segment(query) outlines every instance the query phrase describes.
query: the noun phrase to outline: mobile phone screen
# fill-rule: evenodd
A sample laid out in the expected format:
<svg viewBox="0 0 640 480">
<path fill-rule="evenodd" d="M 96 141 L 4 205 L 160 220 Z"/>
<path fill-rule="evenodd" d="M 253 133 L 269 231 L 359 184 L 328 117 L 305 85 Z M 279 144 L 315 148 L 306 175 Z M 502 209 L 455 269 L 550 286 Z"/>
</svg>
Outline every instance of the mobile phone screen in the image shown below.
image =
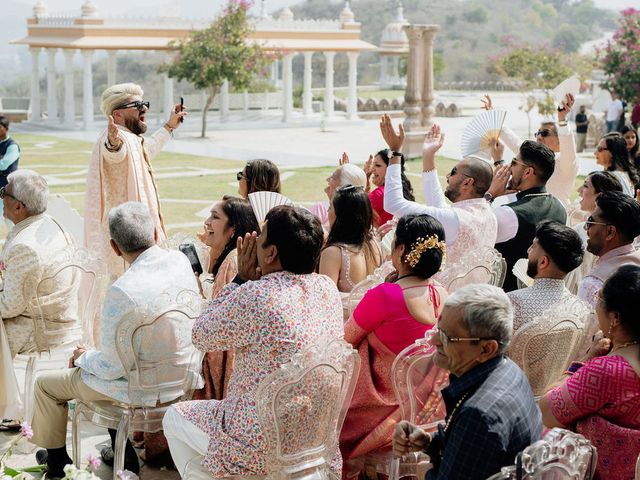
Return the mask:
<svg viewBox="0 0 640 480">
<path fill-rule="evenodd" d="M 183 111 L 184 109 L 184 99 L 181 95 L 180 100 L 180 111 Z M 184 118 L 182 116 L 179 121 L 182 123 L 184 120 Z"/>
</svg>

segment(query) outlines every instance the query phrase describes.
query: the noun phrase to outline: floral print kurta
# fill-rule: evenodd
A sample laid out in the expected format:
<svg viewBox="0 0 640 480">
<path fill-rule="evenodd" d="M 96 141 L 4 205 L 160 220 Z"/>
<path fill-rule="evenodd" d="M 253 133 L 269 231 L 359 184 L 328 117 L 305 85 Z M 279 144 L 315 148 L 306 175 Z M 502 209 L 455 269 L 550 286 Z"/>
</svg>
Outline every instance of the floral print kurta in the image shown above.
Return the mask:
<svg viewBox="0 0 640 480">
<path fill-rule="evenodd" d="M 175 406 L 180 413 L 211 437 L 204 464 L 215 477 L 235 475 L 266 475 L 265 455 L 266 451 L 265 439 L 257 416 L 254 397 L 255 391 L 263 378 L 291 359 L 293 355 L 305 347 L 316 342 L 320 337 L 343 338 L 342 311 L 339 293 L 334 283 L 327 276 L 316 274 L 299 275 L 284 271 L 265 275 L 260 280 L 247 282 L 241 286 L 231 283 L 225 287 L 196 322 L 193 329 L 193 344 L 202 351 L 236 349 L 234 369 L 225 399 L 183 402 Z"/>
</svg>

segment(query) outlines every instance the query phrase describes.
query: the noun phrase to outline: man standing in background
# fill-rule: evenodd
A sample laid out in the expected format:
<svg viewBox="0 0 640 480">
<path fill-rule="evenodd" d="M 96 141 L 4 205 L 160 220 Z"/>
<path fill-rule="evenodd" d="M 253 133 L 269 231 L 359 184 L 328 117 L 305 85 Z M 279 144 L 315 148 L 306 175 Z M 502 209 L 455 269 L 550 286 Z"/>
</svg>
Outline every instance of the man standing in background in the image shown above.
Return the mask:
<svg viewBox="0 0 640 480">
<path fill-rule="evenodd" d="M 18 144 L 10 137 L 8 132 L 10 123 L 8 118 L 4 116 L 0 116 L 0 189 L 6 186 L 8 182 L 7 178 L 9 174 L 16 170 L 18 166 L 20 154 L 20 150 Z M 0 204 L 0 217 L 2 217 L 3 211 L 2 201 Z"/>
<path fill-rule="evenodd" d="M 576 115 L 575 119 L 576 127 L 576 149 L 577 153 L 583 152 L 586 143 L 586 139 L 588 128 L 589 123 L 588 118 L 586 114 L 586 109 L 585 105 L 581 105 L 579 111 Z"/>
</svg>

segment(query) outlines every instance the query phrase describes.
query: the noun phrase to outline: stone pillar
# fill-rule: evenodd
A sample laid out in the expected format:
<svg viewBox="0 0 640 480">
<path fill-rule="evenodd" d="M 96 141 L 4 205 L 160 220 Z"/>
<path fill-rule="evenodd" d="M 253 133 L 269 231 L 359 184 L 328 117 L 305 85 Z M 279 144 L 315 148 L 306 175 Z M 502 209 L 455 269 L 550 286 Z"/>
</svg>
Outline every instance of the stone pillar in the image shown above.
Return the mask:
<svg viewBox="0 0 640 480">
<path fill-rule="evenodd" d="M 354 120 L 358 119 L 357 102 L 357 61 L 359 54 L 358 52 L 348 52 L 349 69 L 348 72 L 348 93 L 347 114 L 348 120 Z"/>
<path fill-rule="evenodd" d="M 92 71 L 92 64 L 93 50 L 82 50 L 83 62 L 83 128 L 87 130 L 93 121 L 93 94 Z"/>
<path fill-rule="evenodd" d="M 303 92 L 303 112 L 305 116 L 310 116 L 312 112 L 312 97 L 313 99 L 312 90 L 312 60 L 313 52 L 304 52 L 304 69 Z"/>
<path fill-rule="evenodd" d="M 41 116 L 40 105 L 40 96 L 39 73 L 39 57 L 41 49 L 39 48 L 30 48 L 29 50 L 31 54 L 32 60 L 31 90 L 31 98 L 30 102 L 31 106 L 31 121 L 39 121 Z"/>
<path fill-rule="evenodd" d="M 335 52 L 324 52 L 326 61 L 325 82 L 324 109 L 324 114 L 325 118 L 329 118 L 333 116 L 334 112 L 334 62 Z"/>
<path fill-rule="evenodd" d="M 394 55 L 391 60 L 392 60 L 392 69 L 391 82 L 392 86 L 396 86 L 400 84 L 399 65 L 400 56 Z"/>
<path fill-rule="evenodd" d="M 428 25 L 423 27 L 423 48 L 422 53 L 423 63 L 423 80 L 421 104 L 422 112 L 422 119 L 421 123 L 425 130 L 429 129 L 432 125 L 432 118 L 435 112 L 433 105 L 434 93 L 433 58 L 433 45 L 435 34 L 439 30 L 439 26 L 435 25 Z"/>
<path fill-rule="evenodd" d="M 163 112 L 165 117 L 165 121 L 168 119 L 175 105 L 173 93 L 173 79 L 169 77 L 166 71 L 163 75 Z"/>
<path fill-rule="evenodd" d="M 388 85 L 388 56 L 386 55 L 380 55 L 381 67 L 379 80 L 380 86 L 384 88 L 384 87 Z"/>
<path fill-rule="evenodd" d="M 116 56 L 117 54 L 117 50 L 109 50 L 107 60 L 107 86 L 111 86 L 116 84 L 117 64 L 117 60 Z"/>
<path fill-rule="evenodd" d="M 57 50 L 56 48 L 46 48 L 47 58 L 47 113 L 49 122 L 58 122 L 57 95 L 57 77 L 55 61 Z"/>
<path fill-rule="evenodd" d="M 219 108 L 221 120 L 226 120 L 229 115 L 229 83 L 227 79 L 225 79 L 221 87 L 220 94 L 220 106 Z"/>
<path fill-rule="evenodd" d="M 73 58 L 76 50 L 64 49 L 63 52 L 65 60 L 64 77 L 64 123 L 69 126 L 73 126 L 75 122 L 75 104 L 74 87 L 73 64 Z"/>
<path fill-rule="evenodd" d="M 283 59 L 283 116 L 282 121 L 287 122 L 291 121 L 293 113 L 293 82 L 292 63 L 295 53 L 288 53 L 284 55 Z"/>
<path fill-rule="evenodd" d="M 409 53 L 407 71 L 407 83 L 405 91 L 405 108 L 404 106 L 405 118 L 403 124 L 406 135 L 403 147 L 403 153 L 408 156 L 412 157 L 420 155 L 423 133 L 421 127 L 421 106 L 422 84 L 422 57 L 423 43 L 422 39 L 423 33 L 421 26 L 415 25 L 407 25 L 403 27 L 409 41 Z"/>
</svg>

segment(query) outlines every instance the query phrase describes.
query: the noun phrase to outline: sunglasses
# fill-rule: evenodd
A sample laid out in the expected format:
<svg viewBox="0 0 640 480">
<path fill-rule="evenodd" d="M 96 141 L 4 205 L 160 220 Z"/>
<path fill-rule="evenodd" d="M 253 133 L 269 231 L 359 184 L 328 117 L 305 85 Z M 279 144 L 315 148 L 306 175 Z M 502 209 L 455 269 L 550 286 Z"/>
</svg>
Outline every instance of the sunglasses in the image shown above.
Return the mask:
<svg viewBox="0 0 640 480">
<path fill-rule="evenodd" d="M 597 152 L 599 153 L 603 151 L 608 151 L 608 149 L 605 145 L 605 147 L 598 146 L 596 149 Z"/>
<path fill-rule="evenodd" d="M 345 192 L 358 189 L 364 189 L 364 187 L 362 186 L 348 184 L 337 188 L 336 191 L 343 192 Z"/>
<path fill-rule="evenodd" d="M 6 191 L 6 186 L 0 188 L 0 199 L 5 199 L 3 198 L 7 197 L 11 198 L 18 202 L 23 203 L 23 202 L 18 199 L 14 196 Z"/>
<path fill-rule="evenodd" d="M 540 136 L 544 138 L 552 135 L 552 131 L 547 129 L 543 129 L 545 130 L 540 130 L 536 132 L 534 136 L 536 137 Z"/>
<path fill-rule="evenodd" d="M 145 107 L 148 109 L 150 108 L 150 102 L 148 101 L 134 101 L 115 107 L 114 110 L 126 109 L 135 107 L 138 111 L 142 111 Z"/>
<path fill-rule="evenodd" d="M 246 174 L 245 175 L 242 171 L 238 171 L 236 175 L 237 181 L 239 181 L 243 179 L 243 178 L 246 179 L 248 178 Z"/>
<path fill-rule="evenodd" d="M 608 223 L 594 221 L 593 217 L 589 216 L 586 220 L 584 225 L 584 229 L 588 231 L 591 226 L 594 225 L 600 225 L 605 226 L 612 225 Z"/>
<path fill-rule="evenodd" d="M 451 177 L 455 176 L 458 172 L 457 166 L 454 166 L 450 172 L 449 175 L 449 177 Z M 463 175 L 467 177 L 472 178 L 471 176 L 463 172 L 459 172 Z"/>
</svg>

